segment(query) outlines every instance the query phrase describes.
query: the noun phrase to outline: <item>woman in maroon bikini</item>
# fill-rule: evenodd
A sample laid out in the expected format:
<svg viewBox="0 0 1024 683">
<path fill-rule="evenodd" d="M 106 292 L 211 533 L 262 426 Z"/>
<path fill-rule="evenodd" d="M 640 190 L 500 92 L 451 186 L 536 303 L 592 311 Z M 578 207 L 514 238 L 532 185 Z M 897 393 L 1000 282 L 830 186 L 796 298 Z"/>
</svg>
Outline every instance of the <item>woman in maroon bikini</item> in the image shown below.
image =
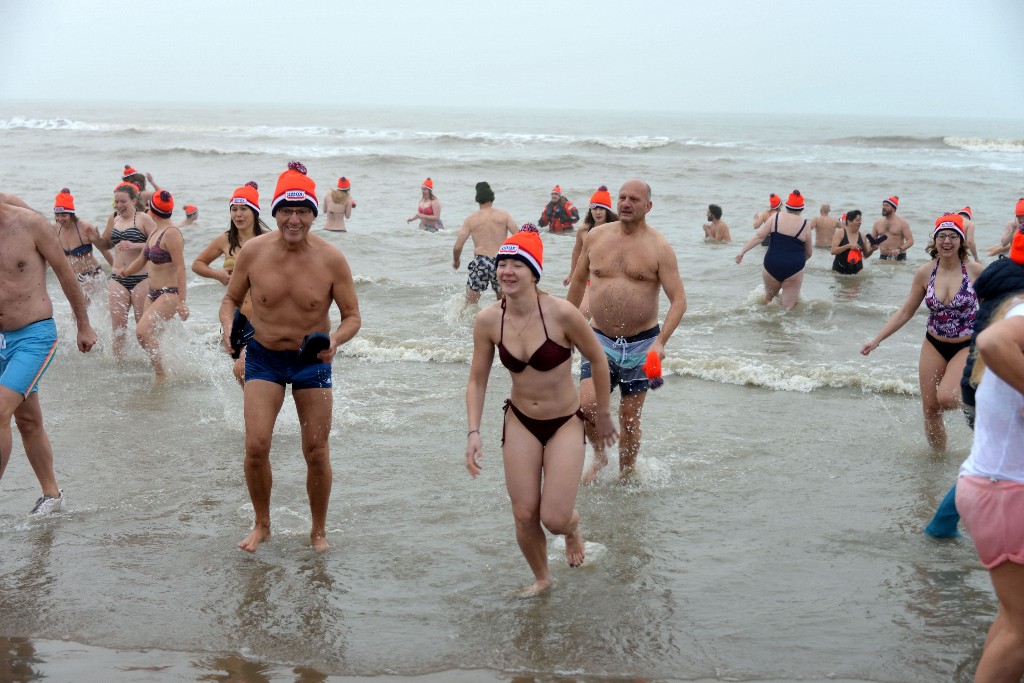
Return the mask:
<svg viewBox="0 0 1024 683">
<path fill-rule="evenodd" d="M 553 534 L 565 535 L 567 564 L 575 568 L 584 562 L 584 541 L 575 502 L 585 457 L 583 417 L 571 368 L 572 347 L 576 347 L 592 363 L 598 401 L 598 434 L 608 447 L 618 438 L 609 408 L 610 385 L 606 359 L 599 342 L 580 311 L 566 301 L 540 292 L 536 286 L 542 272 L 543 244 L 535 226 L 528 224 L 504 242 L 497 255 L 497 275 L 504 298 L 479 312 L 474 328 L 474 349 L 466 395 L 468 422 L 466 465 L 472 478 L 480 474 L 483 454 L 480 429 L 487 384 L 496 347 L 502 364 L 511 372 L 511 397 L 506 401 L 502 440 L 503 460 L 507 489 L 512 503 L 517 542 L 535 576 L 535 583 L 518 591 L 518 597 L 533 597 L 551 587 L 544 526 Z"/>
</svg>

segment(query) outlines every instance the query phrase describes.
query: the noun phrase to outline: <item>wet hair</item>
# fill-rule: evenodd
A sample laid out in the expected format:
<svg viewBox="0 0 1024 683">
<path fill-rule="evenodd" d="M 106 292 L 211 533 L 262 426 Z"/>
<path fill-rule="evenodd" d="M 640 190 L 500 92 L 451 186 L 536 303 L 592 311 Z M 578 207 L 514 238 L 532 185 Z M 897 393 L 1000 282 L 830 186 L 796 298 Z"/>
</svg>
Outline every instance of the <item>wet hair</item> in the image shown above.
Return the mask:
<svg viewBox="0 0 1024 683">
<path fill-rule="evenodd" d="M 238 230 L 233 221 L 229 221 L 229 227 L 226 233 L 228 237 L 229 248 L 228 255 L 233 255 L 242 246 L 239 239 Z M 268 225 L 260 218 L 258 213 L 248 206 L 243 206 L 254 214 L 254 226 L 253 230 L 254 237 L 271 231 Z"/>
<path fill-rule="evenodd" d="M 711 213 L 715 220 L 720 220 L 723 214 L 723 212 L 720 206 L 711 203 L 708 207 L 709 212 Z"/>
<path fill-rule="evenodd" d="M 849 223 L 857 218 L 862 216 L 862 211 L 854 209 L 849 211 L 845 214 L 846 218 L 846 222 Z"/>
<path fill-rule="evenodd" d="M 987 327 L 1006 318 L 1009 310 L 1019 304 L 1024 303 L 1024 298 L 1019 294 L 1010 296 L 996 308 L 985 327 Z M 971 351 L 974 361 L 969 382 L 976 387 L 981 383 L 985 368 L 985 364 L 983 359 L 978 352 L 976 343 Z"/>
<path fill-rule="evenodd" d="M 331 190 L 331 198 L 333 202 L 345 206 L 351 203 L 351 196 L 350 192 L 335 188 Z"/>
<path fill-rule="evenodd" d="M 957 234 L 960 240 L 960 243 L 958 251 L 958 258 L 965 261 L 968 251 L 965 238 L 958 233 Z M 932 259 L 938 258 L 938 250 L 935 244 L 934 235 L 926 248 L 926 250 Z"/>
<path fill-rule="evenodd" d="M 584 226 L 589 229 L 595 227 L 596 222 L 592 214 L 592 209 L 588 209 L 587 213 L 584 219 Z M 618 215 L 613 211 L 609 209 L 605 209 L 606 215 L 605 223 L 610 223 L 618 221 L 619 219 Z"/>
</svg>

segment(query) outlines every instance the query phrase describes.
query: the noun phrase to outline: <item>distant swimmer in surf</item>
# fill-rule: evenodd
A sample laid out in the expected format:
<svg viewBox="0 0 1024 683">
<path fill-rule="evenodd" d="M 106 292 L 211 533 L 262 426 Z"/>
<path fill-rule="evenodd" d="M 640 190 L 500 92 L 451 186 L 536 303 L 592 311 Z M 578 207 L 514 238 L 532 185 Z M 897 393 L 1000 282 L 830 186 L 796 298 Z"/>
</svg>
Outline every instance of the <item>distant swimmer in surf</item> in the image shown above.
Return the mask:
<svg viewBox="0 0 1024 683">
<path fill-rule="evenodd" d="M 871 230 L 870 241 L 879 247 L 879 260 L 884 261 L 906 261 L 907 253 L 914 244 L 914 240 L 908 222 L 896 215 L 899 204 L 899 197 L 894 195 L 882 200 L 882 218 L 875 222 Z"/>
<path fill-rule="evenodd" d="M 839 220 L 830 216 L 831 206 L 827 203 L 823 203 L 819 210 L 819 215 L 811 221 L 810 226 L 815 235 L 814 247 L 823 248 L 832 248 L 833 238 L 840 224 Z"/>
<path fill-rule="evenodd" d="M 709 222 L 702 225 L 706 240 L 718 242 L 727 241 L 731 241 L 731 237 L 728 226 L 722 219 L 723 212 L 720 206 L 714 204 L 710 204 L 707 210 L 707 219 Z"/>
<path fill-rule="evenodd" d="M 351 195 L 351 181 L 346 177 L 342 176 L 338 180 L 336 187 L 325 194 L 323 202 L 326 221 L 323 230 L 341 232 L 347 232 L 345 221 L 351 217 L 352 210 L 357 206 Z"/>
<path fill-rule="evenodd" d="M 474 255 L 468 266 L 468 274 L 466 286 L 466 301 L 469 305 L 478 303 L 482 293 L 490 287 L 498 298 L 501 294 L 500 285 L 497 278 L 495 257 L 505 237 L 516 232 L 516 225 L 509 213 L 493 206 L 495 194 L 487 182 L 481 181 L 476 184 L 475 199 L 480 208 L 465 219 L 453 248 L 453 270 L 459 270 L 462 252 L 467 240 L 473 239 Z"/>
<path fill-rule="evenodd" d="M 772 192 L 769 196 L 769 205 L 768 209 L 755 213 L 753 220 L 753 229 L 756 231 L 771 217 L 778 214 L 781 210 L 782 206 L 782 197 Z M 770 236 L 764 238 L 761 245 L 767 247 L 770 240 Z"/>
<path fill-rule="evenodd" d="M 429 232 L 437 232 L 444 228 L 441 218 L 441 203 L 434 193 L 434 183 L 429 176 L 423 182 L 421 186 L 421 196 L 416 213 L 407 220 L 407 224 L 419 219 L 421 229 Z"/>
<path fill-rule="evenodd" d="M 764 257 L 762 273 L 765 290 L 764 301 L 766 305 L 779 295 L 781 305 L 788 310 L 794 307 L 798 301 L 803 280 L 805 263 L 811 257 L 813 248 L 808 228 L 808 221 L 800 216 L 804 206 L 804 199 L 799 190 L 793 190 L 786 201 L 784 214 L 777 214 L 762 225 L 754 236 L 742 249 L 735 259 L 737 264 L 741 263 L 745 254 L 770 235 L 770 243 Z"/>
</svg>

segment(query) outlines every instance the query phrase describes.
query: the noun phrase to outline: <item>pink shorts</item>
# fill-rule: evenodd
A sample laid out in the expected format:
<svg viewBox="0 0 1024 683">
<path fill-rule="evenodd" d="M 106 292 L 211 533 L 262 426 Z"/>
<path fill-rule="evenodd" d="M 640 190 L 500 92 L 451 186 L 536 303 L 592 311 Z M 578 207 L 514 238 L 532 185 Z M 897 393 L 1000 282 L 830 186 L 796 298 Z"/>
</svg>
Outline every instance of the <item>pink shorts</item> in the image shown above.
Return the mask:
<svg viewBox="0 0 1024 683">
<path fill-rule="evenodd" d="M 970 476 L 961 476 L 958 480 L 956 494 L 956 506 L 975 545 L 981 562 L 986 569 L 991 569 L 1007 561 L 1024 565 L 1024 483 Z"/>
</svg>

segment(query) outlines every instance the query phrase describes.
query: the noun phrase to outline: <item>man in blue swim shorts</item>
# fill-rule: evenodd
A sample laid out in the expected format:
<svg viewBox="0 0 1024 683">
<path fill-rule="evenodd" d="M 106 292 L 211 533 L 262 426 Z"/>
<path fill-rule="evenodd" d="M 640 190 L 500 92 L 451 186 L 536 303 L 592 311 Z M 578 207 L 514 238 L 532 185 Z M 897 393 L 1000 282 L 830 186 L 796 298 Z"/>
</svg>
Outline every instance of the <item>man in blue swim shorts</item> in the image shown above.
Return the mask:
<svg viewBox="0 0 1024 683">
<path fill-rule="evenodd" d="M 650 350 L 664 358 L 665 345 L 679 324 L 686 309 L 685 291 L 674 252 L 662 234 L 646 223 L 645 217 L 652 207 L 650 186 L 639 180 L 629 180 L 620 189 L 617 205 L 619 220 L 587 233 L 567 297 L 568 301 L 579 307 L 589 279 L 590 304 L 593 328 L 609 361 L 612 389 L 618 384 L 621 394 L 619 409 L 620 432 L 619 451 L 620 476 L 625 479 L 633 475 L 640 446 L 642 410 L 649 384 L 642 367 Z M 605 450 L 593 431 L 596 420 L 596 397 L 589 363 L 584 362 L 581 371 L 581 403 L 590 420 L 587 424 L 588 436 L 594 451 L 593 461 L 582 477 L 584 484 L 595 480 L 607 461 Z M 662 289 L 670 302 L 662 326 L 658 326 L 659 299 Z"/>
<path fill-rule="evenodd" d="M 55 479 L 52 448 L 44 427 L 37 384 L 55 355 L 57 343 L 56 325 L 53 319 L 53 307 L 46 288 L 46 267 L 52 268 L 71 306 L 77 325 L 77 346 L 83 352 L 89 352 L 97 339 L 89 323 L 86 300 L 75 274 L 45 218 L 11 195 L 0 194 L 0 238 L 4 246 L 0 258 L 0 480 L 5 472 L 13 447 L 12 418 L 16 419 L 26 455 L 41 486 L 42 494 L 31 511 L 31 515 L 45 515 L 63 510 L 65 505 L 64 496 Z"/>
<path fill-rule="evenodd" d="M 292 395 L 300 422 L 302 451 L 307 465 L 306 485 L 312 517 L 310 539 L 315 550 L 327 550 L 326 519 L 332 484 L 329 444 L 333 405 L 331 365 L 338 348 L 354 337 L 362 325 L 351 271 L 344 256 L 334 245 L 309 232 L 319 211 L 315 186 L 301 163 L 292 161 L 278 179 L 271 210 L 279 229 L 248 240 L 238 254 L 220 311 L 224 348 L 231 354 L 231 329 L 235 310 L 240 308 L 250 290 L 261 294 L 251 296 L 253 337 L 248 343 L 245 363 L 244 416 L 246 430 L 244 472 L 255 515 L 254 527 L 237 547 L 255 553 L 261 543 L 270 539 L 270 501 L 272 477 L 269 456 L 275 423 L 284 400 L 287 385 L 292 384 Z M 340 312 L 341 324 L 331 333 L 329 312 L 333 302 Z M 309 352 L 314 341 L 322 341 L 322 346 Z"/>
</svg>

